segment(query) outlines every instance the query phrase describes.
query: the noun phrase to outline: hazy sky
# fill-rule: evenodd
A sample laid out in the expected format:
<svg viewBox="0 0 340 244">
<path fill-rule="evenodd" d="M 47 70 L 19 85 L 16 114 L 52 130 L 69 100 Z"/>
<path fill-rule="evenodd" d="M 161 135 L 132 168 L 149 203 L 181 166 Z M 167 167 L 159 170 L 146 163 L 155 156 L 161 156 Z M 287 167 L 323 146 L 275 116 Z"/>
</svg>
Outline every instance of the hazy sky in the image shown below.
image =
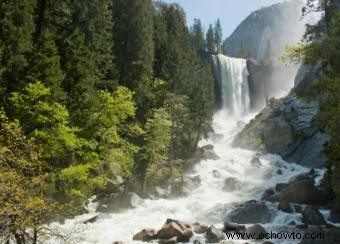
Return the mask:
<svg viewBox="0 0 340 244">
<path fill-rule="evenodd" d="M 207 30 L 209 23 L 214 23 L 219 17 L 222 23 L 224 38 L 228 37 L 241 21 L 247 17 L 251 12 L 258 9 L 262 7 L 269 6 L 276 3 L 285 1 L 283 0 L 163 0 L 164 2 L 173 3 L 178 3 L 184 8 L 187 15 L 188 24 L 191 25 L 194 18 L 199 18 Z"/>
</svg>

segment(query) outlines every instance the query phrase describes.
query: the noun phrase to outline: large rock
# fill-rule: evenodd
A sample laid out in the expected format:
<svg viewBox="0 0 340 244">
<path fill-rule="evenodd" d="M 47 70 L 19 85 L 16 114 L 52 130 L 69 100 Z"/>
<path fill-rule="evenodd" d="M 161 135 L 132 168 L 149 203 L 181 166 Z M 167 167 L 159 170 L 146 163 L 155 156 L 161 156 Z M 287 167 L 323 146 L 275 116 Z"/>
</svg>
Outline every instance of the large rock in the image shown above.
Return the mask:
<svg viewBox="0 0 340 244">
<path fill-rule="evenodd" d="M 130 192 L 120 192 L 122 193 L 117 193 L 105 196 L 100 199 L 98 204 L 97 211 L 102 212 L 113 212 L 117 210 L 129 208 L 135 208 L 139 206 L 143 201 L 136 193 Z"/>
<path fill-rule="evenodd" d="M 322 206 L 327 204 L 330 200 L 329 195 L 325 192 L 319 189 L 315 186 L 313 181 L 309 179 L 305 179 L 290 183 L 289 185 L 270 197 L 269 196 L 269 200 L 276 202 L 284 202 L 302 204 L 314 205 L 318 205 Z"/>
<path fill-rule="evenodd" d="M 238 181 L 239 180 L 233 177 L 230 177 L 225 180 L 223 190 L 227 192 L 231 192 L 236 191 L 241 189 L 241 183 Z"/>
<path fill-rule="evenodd" d="M 232 223 L 225 222 L 224 224 L 223 231 L 223 232 L 227 233 L 228 232 L 234 232 L 239 233 L 244 232 L 246 228 L 245 225 L 240 225 Z"/>
<path fill-rule="evenodd" d="M 188 242 L 193 235 L 193 231 L 192 231 L 190 226 L 180 222 L 181 221 L 176 220 L 168 219 L 164 225 L 161 230 L 158 231 L 158 238 L 167 240 L 176 237 L 178 242 Z"/>
<path fill-rule="evenodd" d="M 225 239 L 225 237 L 222 231 L 222 230 L 219 229 L 213 226 L 211 226 L 207 229 L 206 234 L 206 239 L 207 239 L 209 243 L 219 243 L 220 241 Z"/>
<path fill-rule="evenodd" d="M 250 201 L 243 204 L 238 205 L 230 212 L 228 214 L 226 218 L 230 221 L 234 223 L 242 224 L 263 223 L 268 223 L 272 220 L 273 216 L 272 212 L 271 211 L 266 205 L 264 202 Z"/>
<path fill-rule="evenodd" d="M 325 225 L 327 224 L 323 216 L 319 211 L 317 207 L 313 206 L 307 206 L 302 212 L 303 222 L 308 225 Z"/>
<path fill-rule="evenodd" d="M 156 230 L 152 229 L 143 229 L 143 230 L 137 233 L 133 236 L 133 240 L 137 241 L 141 241 L 148 242 L 157 239 L 158 235 L 157 236 Z"/>
</svg>

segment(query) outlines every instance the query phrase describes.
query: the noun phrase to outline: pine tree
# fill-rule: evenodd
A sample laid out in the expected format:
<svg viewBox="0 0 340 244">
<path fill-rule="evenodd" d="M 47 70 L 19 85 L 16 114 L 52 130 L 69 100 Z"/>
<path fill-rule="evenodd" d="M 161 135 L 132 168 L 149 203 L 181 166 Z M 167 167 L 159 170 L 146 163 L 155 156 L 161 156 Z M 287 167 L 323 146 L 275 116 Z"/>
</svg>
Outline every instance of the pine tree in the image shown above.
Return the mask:
<svg viewBox="0 0 340 244">
<path fill-rule="evenodd" d="M 215 40 L 214 29 L 212 25 L 210 23 L 206 36 L 206 43 L 207 47 L 206 48 L 208 53 L 213 54 L 216 52 Z"/>
<path fill-rule="evenodd" d="M 214 33 L 214 42 L 215 40 L 216 49 L 217 53 L 221 53 L 222 52 L 221 48 L 223 39 L 222 27 L 220 21 L 220 19 L 219 18 L 215 24 Z"/>
<path fill-rule="evenodd" d="M 113 0 L 113 24 L 114 53 L 120 84 L 125 86 L 136 92 L 138 107 L 140 109 L 145 101 L 145 97 L 147 92 L 148 82 L 152 82 L 151 78 L 153 74 L 154 49 L 153 36 L 153 11 L 152 2 L 149 0 Z"/>
<path fill-rule="evenodd" d="M 0 34 L 1 38 L 0 41 L 1 58 L 0 63 L 1 75 L 0 79 L 1 87 L 5 90 L 7 95 L 11 92 L 19 89 L 25 85 L 25 75 L 26 69 L 29 65 L 28 57 L 32 49 L 32 39 L 34 31 L 34 9 L 36 5 L 36 0 L 21 0 L 19 1 L 1 1 L 0 6 Z"/>
<path fill-rule="evenodd" d="M 201 21 L 200 19 L 194 19 L 194 22 L 190 30 L 192 46 L 198 50 L 200 52 L 204 51 L 205 47 L 205 42 L 204 33 Z"/>
</svg>

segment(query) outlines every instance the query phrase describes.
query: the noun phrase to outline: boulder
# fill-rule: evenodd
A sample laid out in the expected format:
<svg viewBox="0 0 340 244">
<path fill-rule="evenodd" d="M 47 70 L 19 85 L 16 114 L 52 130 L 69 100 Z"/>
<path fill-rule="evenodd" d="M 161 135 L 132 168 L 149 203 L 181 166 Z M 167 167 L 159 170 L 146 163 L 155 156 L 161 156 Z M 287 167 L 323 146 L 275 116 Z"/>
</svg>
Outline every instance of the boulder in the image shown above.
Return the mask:
<svg viewBox="0 0 340 244">
<path fill-rule="evenodd" d="M 223 134 L 212 133 L 210 136 L 210 137 L 212 140 L 212 141 L 216 143 L 217 142 L 219 142 L 223 140 L 224 136 Z"/>
<path fill-rule="evenodd" d="M 257 224 L 251 226 L 247 228 L 246 227 L 245 233 L 245 237 L 248 236 L 248 239 L 260 239 L 264 237 L 267 232 L 266 231 L 261 225 Z M 253 238 L 250 237 L 253 236 Z"/>
<path fill-rule="evenodd" d="M 333 206 L 332 205 L 329 221 L 330 221 L 334 223 L 339 223 L 340 221 L 340 210 L 339 212 L 338 208 L 336 208 Z"/>
<path fill-rule="evenodd" d="M 244 225 L 240 225 L 232 223 L 225 222 L 224 224 L 223 231 L 223 232 L 227 233 L 228 232 L 233 232 L 240 233 L 245 231 L 246 227 Z"/>
<path fill-rule="evenodd" d="M 275 191 L 277 192 L 281 191 L 289 185 L 286 183 L 277 183 L 275 186 Z"/>
<path fill-rule="evenodd" d="M 277 175 L 283 175 L 283 173 L 281 169 L 278 169 L 276 172 Z"/>
<path fill-rule="evenodd" d="M 313 181 L 308 179 L 304 179 L 299 181 L 291 183 L 268 199 L 274 202 L 284 202 L 302 204 L 323 206 L 327 204 L 330 200 L 329 195 L 325 192 L 319 189 L 314 185 Z"/>
<path fill-rule="evenodd" d="M 261 160 L 257 157 L 253 157 L 250 162 L 251 165 L 258 168 L 261 167 L 262 167 L 262 165 Z"/>
<path fill-rule="evenodd" d="M 293 211 L 292 207 L 291 206 L 288 202 L 283 202 L 285 201 L 281 202 L 278 204 L 278 210 L 280 210 L 287 213 L 292 213 Z"/>
<path fill-rule="evenodd" d="M 177 220 L 168 219 L 164 225 L 161 230 L 158 231 L 158 238 L 168 240 L 175 237 L 178 242 L 188 242 L 193 235 L 193 231 L 192 231 L 190 226 L 180 222 Z"/>
<path fill-rule="evenodd" d="M 220 241 L 225 239 L 225 237 L 222 231 L 222 230 L 219 229 L 214 227 L 215 226 L 210 226 L 207 230 L 205 236 L 209 243 L 219 243 Z"/>
<path fill-rule="evenodd" d="M 323 216 L 319 211 L 317 207 L 313 206 L 307 206 L 302 212 L 303 222 L 308 225 L 325 225 L 327 224 Z"/>
<path fill-rule="evenodd" d="M 113 212 L 120 209 L 133 208 L 137 207 L 141 204 L 143 200 L 135 193 L 131 192 L 120 192 L 122 193 L 117 193 L 109 195 L 99 200 L 99 203 L 97 209 L 98 212 L 105 212 L 105 213 L 109 212 Z"/>
<path fill-rule="evenodd" d="M 262 195 L 261 199 L 264 200 L 269 201 L 270 197 L 275 194 L 275 192 L 273 188 L 268 188 L 270 189 L 266 189 L 264 193 Z"/>
<path fill-rule="evenodd" d="M 137 241 L 141 241 L 148 242 L 154 240 L 158 238 L 156 230 L 152 229 L 143 229 L 143 230 L 137 233 L 133 236 L 133 240 Z"/>
<path fill-rule="evenodd" d="M 233 177 L 230 177 L 225 180 L 223 190 L 227 192 L 231 192 L 236 191 L 241 189 L 241 184 L 237 179 Z"/>
<path fill-rule="evenodd" d="M 268 208 L 264 202 L 250 201 L 243 204 L 237 205 L 232 211 L 228 213 L 227 217 L 227 221 L 228 220 L 234 223 L 243 224 L 263 223 L 267 223 L 271 221 L 273 217 L 273 215 L 269 208 Z"/>
<path fill-rule="evenodd" d="M 199 151 L 201 155 L 201 159 L 206 160 L 218 160 L 219 158 L 219 157 L 214 151 L 214 146 L 210 144 L 208 145 L 206 145 L 200 148 L 199 147 Z"/>
<path fill-rule="evenodd" d="M 212 172 L 213 176 L 216 178 L 221 178 L 222 175 L 221 174 L 217 169 L 214 169 Z"/>
</svg>

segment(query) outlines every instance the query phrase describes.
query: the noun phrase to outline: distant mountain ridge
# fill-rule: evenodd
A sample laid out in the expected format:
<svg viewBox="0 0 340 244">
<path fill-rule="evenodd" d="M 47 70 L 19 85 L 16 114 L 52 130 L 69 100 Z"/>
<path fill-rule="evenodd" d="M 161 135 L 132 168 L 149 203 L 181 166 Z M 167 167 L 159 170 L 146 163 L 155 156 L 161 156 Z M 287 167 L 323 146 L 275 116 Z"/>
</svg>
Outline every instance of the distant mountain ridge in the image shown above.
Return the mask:
<svg viewBox="0 0 340 244">
<path fill-rule="evenodd" d="M 268 54 L 268 46 L 270 46 L 270 56 L 275 57 L 281 55 L 284 50 L 285 45 L 296 44 L 301 40 L 304 34 L 306 23 L 310 23 L 313 22 L 313 15 L 302 19 L 302 9 L 304 5 L 304 0 L 292 0 L 259 9 L 251 13 L 235 30 L 224 42 L 223 46 L 229 56 L 240 57 L 240 48 L 242 44 L 247 55 L 247 57 L 251 57 L 257 59 L 264 59 Z"/>
</svg>

